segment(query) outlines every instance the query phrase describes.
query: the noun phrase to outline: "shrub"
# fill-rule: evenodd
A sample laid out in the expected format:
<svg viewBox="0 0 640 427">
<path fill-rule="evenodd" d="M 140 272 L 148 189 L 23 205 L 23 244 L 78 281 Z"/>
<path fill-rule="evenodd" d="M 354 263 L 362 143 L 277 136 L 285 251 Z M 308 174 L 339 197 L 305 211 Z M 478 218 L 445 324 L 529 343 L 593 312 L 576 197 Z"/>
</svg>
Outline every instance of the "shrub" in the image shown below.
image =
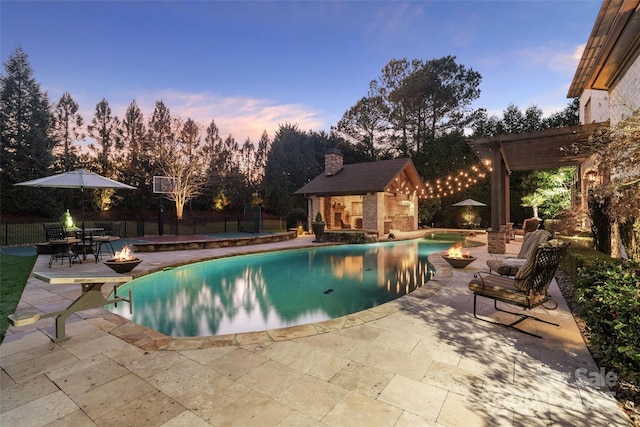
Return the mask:
<svg viewBox="0 0 640 427">
<path fill-rule="evenodd" d="M 619 259 L 615 259 L 592 248 L 592 241 L 589 239 L 562 237 L 562 239 L 571 242 L 566 254 L 563 258 L 560 264 L 560 268 L 566 273 L 574 284 L 578 283 L 579 278 L 578 273 L 580 269 L 590 267 L 596 264 L 607 262 L 620 263 L 623 261 Z"/>
<path fill-rule="evenodd" d="M 599 262 L 580 270 L 577 285 L 575 290 L 580 309 L 580 313 L 586 324 L 590 342 L 596 351 L 601 355 L 604 364 L 618 371 L 619 376 L 636 385 L 640 385 L 640 263 L 625 263 Z"/>
<path fill-rule="evenodd" d="M 287 229 L 297 228 L 301 224 L 305 230 L 307 227 L 307 213 L 304 209 L 300 208 L 295 208 L 288 212 L 286 217 Z"/>
</svg>

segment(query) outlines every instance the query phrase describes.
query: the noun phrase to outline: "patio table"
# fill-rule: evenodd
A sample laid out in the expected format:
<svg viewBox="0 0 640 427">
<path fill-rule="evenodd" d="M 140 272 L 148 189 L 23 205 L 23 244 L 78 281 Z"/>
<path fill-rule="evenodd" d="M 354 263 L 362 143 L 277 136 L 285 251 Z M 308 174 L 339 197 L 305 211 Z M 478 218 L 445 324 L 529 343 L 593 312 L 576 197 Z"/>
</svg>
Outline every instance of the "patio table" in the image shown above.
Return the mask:
<svg viewBox="0 0 640 427">
<path fill-rule="evenodd" d="M 105 228 L 95 227 L 89 228 L 78 228 L 68 229 L 69 231 L 73 231 L 78 239 L 82 241 L 74 246 L 81 248 L 82 257 L 85 261 L 88 254 L 93 254 L 95 258 L 95 262 L 98 263 L 98 257 L 97 244 L 94 240 L 94 233 L 103 232 Z"/>
<path fill-rule="evenodd" d="M 65 321 L 70 315 L 78 311 L 94 308 L 102 307 L 109 304 L 116 304 L 123 301 L 130 303 L 130 312 L 132 308 L 132 293 L 129 289 L 128 298 L 118 296 L 116 292 L 116 286 L 114 286 L 113 299 L 106 299 L 102 293 L 102 286 L 107 283 L 112 284 L 123 283 L 133 280 L 133 275 L 115 275 L 108 273 L 81 273 L 71 274 L 56 272 L 33 272 L 35 277 L 50 284 L 77 284 L 81 286 L 81 294 L 64 310 L 48 313 L 37 313 L 31 312 L 11 315 L 7 318 L 12 325 L 19 326 L 30 324 L 44 318 L 56 317 L 56 327 L 55 338 L 51 338 L 54 343 L 70 339 L 66 336 Z"/>
</svg>

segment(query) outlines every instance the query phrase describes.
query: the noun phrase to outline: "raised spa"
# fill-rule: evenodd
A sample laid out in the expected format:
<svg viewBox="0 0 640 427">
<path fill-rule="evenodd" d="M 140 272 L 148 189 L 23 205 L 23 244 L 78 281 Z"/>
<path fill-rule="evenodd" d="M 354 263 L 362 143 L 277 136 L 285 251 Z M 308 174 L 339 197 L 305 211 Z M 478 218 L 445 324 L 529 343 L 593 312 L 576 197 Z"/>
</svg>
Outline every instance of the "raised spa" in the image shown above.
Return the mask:
<svg viewBox="0 0 640 427">
<path fill-rule="evenodd" d="M 129 307 L 106 307 L 112 311 L 135 322 L 174 337 L 205 336 L 266 330 L 323 321 L 367 309 L 400 297 L 423 285 L 433 276 L 434 270 L 427 260 L 428 254 L 448 249 L 454 241 L 465 238 L 458 235 L 428 235 L 422 239 L 371 244 L 330 246 L 237 256 L 190 264 L 143 276 L 124 285 L 117 290 L 121 294 L 132 288 L 134 297 L 133 315 L 129 313 Z"/>
</svg>

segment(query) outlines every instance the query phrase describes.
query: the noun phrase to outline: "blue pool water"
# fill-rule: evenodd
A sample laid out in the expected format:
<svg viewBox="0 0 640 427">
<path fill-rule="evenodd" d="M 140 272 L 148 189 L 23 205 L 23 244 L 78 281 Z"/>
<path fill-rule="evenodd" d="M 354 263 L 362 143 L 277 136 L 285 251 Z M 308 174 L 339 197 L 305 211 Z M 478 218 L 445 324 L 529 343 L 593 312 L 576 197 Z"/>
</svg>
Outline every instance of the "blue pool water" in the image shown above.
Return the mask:
<svg viewBox="0 0 640 427">
<path fill-rule="evenodd" d="M 330 246 L 238 256 L 196 263 L 143 276 L 120 287 L 118 292 L 124 295 L 132 288 L 134 302 L 132 316 L 126 303 L 106 308 L 137 323 L 175 337 L 217 335 L 266 330 L 323 321 L 367 309 L 392 300 L 411 292 L 425 283 L 432 277 L 434 270 L 427 260 L 429 254 L 449 248 L 453 242 L 463 240 L 463 236 L 449 235 L 430 235 L 422 239 L 371 244 Z"/>
</svg>

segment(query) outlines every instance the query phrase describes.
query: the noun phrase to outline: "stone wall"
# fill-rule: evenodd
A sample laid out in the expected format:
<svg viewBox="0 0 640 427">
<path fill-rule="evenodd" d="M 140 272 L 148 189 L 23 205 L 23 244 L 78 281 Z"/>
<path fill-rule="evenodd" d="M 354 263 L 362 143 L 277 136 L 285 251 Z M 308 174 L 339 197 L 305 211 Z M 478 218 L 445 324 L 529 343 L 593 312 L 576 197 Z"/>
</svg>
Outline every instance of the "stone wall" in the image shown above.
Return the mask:
<svg viewBox="0 0 640 427">
<path fill-rule="evenodd" d="M 610 89 L 609 100 L 609 105 L 611 121 L 611 125 L 615 125 L 625 116 L 629 116 L 632 112 L 632 108 L 636 110 L 640 108 L 640 56 L 635 61 L 618 82 Z"/>
<path fill-rule="evenodd" d="M 329 242 L 338 242 L 354 244 L 375 243 L 379 241 L 377 230 L 326 230 L 324 236 L 325 240 Z"/>
</svg>

